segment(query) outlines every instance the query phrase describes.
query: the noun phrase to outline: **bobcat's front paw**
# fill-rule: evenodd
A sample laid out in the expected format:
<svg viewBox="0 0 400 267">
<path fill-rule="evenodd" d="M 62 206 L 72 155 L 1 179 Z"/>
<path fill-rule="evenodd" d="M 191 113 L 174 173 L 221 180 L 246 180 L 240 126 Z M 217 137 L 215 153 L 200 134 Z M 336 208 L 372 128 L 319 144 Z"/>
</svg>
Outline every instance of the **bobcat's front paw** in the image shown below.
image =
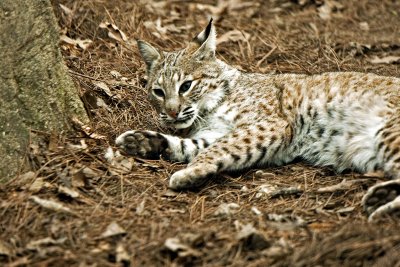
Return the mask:
<svg viewBox="0 0 400 267">
<path fill-rule="evenodd" d="M 127 131 L 116 138 L 116 144 L 125 152 L 130 155 L 136 156 L 149 159 L 158 159 L 161 153 L 162 155 L 168 147 L 168 142 L 165 137 L 160 134 L 156 132 L 150 131 L 135 131 Z"/>
<path fill-rule="evenodd" d="M 216 173 L 216 169 L 212 165 L 208 166 L 204 164 L 199 166 L 185 168 L 174 173 L 171 177 L 169 183 L 169 188 L 173 190 L 181 190 L 197 188 L 202 186 Z"/>
</svg>

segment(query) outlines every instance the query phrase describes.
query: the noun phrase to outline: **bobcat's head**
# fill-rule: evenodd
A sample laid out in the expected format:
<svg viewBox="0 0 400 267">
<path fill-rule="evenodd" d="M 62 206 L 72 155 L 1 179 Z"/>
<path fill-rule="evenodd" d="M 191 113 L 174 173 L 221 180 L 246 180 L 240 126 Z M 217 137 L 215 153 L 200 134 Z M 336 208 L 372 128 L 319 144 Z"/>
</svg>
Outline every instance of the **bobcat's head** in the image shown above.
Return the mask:
<svg viewBox="0 0 400 267">
<path fill-rule="evenodd" d="M 219 79 L 222 72 L 224 64 L 215 58 L 216 40 L 215 29 L 211 20 L 206 28 L 191 41 L 187 47 L 181 50 L 173 52 L 166 52 L 158 50 L 146 42 L 139 40 L 138 43 L 139 50 L 147 66 L 148 81 L 147 87 L 150 100 L 157 110 L 163 122 L 178 129 L 188 128 L 197 120 L 201 120 L 201 117 L 209 111 L 215 108 L 224 96 L 227 85 L 225 81 Z"/>
</svg>

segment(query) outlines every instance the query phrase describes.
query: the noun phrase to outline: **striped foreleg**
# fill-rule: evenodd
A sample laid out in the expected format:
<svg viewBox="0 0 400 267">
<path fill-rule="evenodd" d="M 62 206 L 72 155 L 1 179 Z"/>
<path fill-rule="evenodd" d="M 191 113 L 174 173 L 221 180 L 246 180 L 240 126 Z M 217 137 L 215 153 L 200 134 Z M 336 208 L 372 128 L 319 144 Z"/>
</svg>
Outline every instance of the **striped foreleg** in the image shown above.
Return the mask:
<svg viewBox="0 0 400 267">
<path fill-rule="evenodd" d="M 207 147 L 213 142 L 215 141 L 215 138 L 200 137 L 195 139 L 183 138 L 176 136 L 164 134 L 152 131 L 136 131 L 132 130 L 124 133 L 117 137 L 116 144 L 125 152 L 130 155 L 136 156 L 149 159 L 159 159 L 161 156 L 166 159 L 171 161 L 188 163 L 202 150 Z"/>
</svg>

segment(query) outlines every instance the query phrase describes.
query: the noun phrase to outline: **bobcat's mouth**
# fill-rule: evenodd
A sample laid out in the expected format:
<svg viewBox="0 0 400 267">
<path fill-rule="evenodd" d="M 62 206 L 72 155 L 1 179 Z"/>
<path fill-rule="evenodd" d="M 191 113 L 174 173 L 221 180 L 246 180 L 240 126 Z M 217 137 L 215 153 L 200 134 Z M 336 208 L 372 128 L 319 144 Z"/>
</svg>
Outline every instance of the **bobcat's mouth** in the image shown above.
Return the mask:
<svg viewBox="0 0 400 267">
<path fill-rule="evenodd" d="M 177 129 L 182 129 L 187 128 L 191 126 L 195 120 L 197 116 L 197 109 L 193 107 L 187 107 L 180 112 L 177 118 L 174 119 L 164 113 L 161 113 L 160 116 L 161 119 L 165 124 L 170 125 Z"/>
<path fill-rule="evenodd" d="M 193 113 L 192 115 L 183 117 L 184 118 L 179 118 L 177 119 L 172 123 L 175 128 L 179 129 L 183 129 L 187 128 L 191 126 L 195 120 L 196 117 Z"/>
</svg>

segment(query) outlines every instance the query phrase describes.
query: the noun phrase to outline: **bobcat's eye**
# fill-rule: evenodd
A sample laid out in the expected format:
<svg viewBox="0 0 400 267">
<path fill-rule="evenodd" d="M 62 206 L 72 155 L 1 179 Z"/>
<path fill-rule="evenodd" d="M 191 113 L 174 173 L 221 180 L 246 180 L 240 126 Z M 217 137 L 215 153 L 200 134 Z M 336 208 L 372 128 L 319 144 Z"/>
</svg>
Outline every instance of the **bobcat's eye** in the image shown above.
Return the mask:
<svg viewBox="0 0 400 267">
<path fill-rule="evenodd" d="M 165 96 L 165 95 L 162 89 L 153 89 L 153 94 L 159 97 L 164 98 Z"/>
<path fill-rule="evenodd" d="M 182 94 L 189 90 L 191 86 L 192 82 L 193 81 L 187 81 L 185 82 L 181 85 L 179 89 L 179 93 Z"/>
</svg>

